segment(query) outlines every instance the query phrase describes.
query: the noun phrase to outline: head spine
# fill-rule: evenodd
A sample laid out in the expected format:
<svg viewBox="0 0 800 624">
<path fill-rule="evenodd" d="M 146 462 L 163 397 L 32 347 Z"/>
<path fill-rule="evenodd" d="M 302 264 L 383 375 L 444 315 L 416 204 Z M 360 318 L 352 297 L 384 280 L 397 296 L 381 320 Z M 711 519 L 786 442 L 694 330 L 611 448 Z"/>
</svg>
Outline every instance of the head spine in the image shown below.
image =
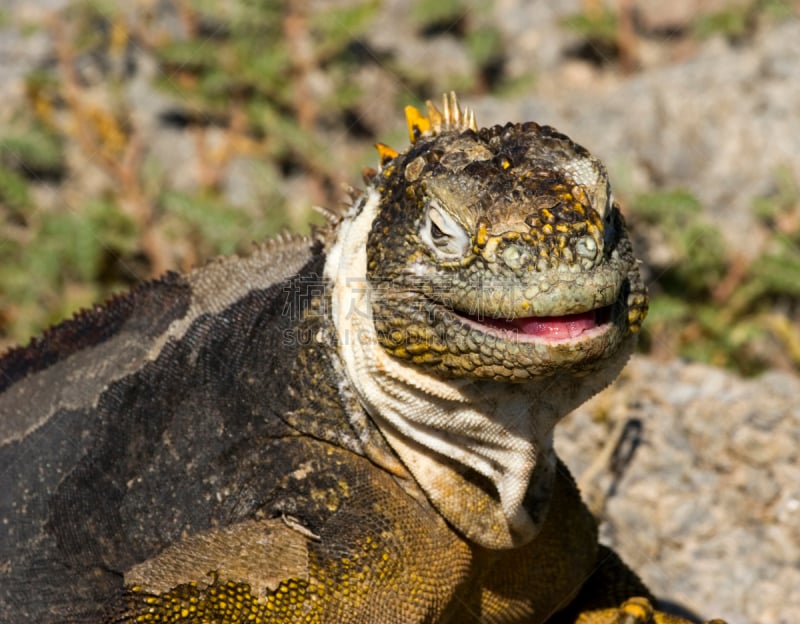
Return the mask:
<svg viewBox="0 0 800 624">
<path fill-rule="evenodd" d="M 478 132 L 474 111 L 465 107 L 462 111 L 455 93 L 452 91 L 443 95 L 442 108 L 441 112 L 429 99 L 426 103 L 428 116 L 426 117 L 413 106 L 406 106 L 405 111 L 410 140 L 412 144 L 422 137 L 435 136 L 447 131 L 461 132 L 469 129 Z"/>
<path fill-rule="evenodd" d="M 442 107 L 441 111 L 431 100 L 426 100 L 427 116 L 423 115 L 418 109 L 410 105 L 405 107 L 406 120 L 411 144 L 415 144 L 421 137 L 433 137 L 448 131 L 459 132 L 467 130 L 478 131 L 475 115 L 474 111 L 467 107 L 461 109 L 455 92 L 451 91 L 442 95 Z M 374 144 L 379 154 L 379 171 L 400 153 L 382 142 Z M 365 183 L 372 183 L 377 172 L 370 169 L 364 172 Z"/>
</svg>

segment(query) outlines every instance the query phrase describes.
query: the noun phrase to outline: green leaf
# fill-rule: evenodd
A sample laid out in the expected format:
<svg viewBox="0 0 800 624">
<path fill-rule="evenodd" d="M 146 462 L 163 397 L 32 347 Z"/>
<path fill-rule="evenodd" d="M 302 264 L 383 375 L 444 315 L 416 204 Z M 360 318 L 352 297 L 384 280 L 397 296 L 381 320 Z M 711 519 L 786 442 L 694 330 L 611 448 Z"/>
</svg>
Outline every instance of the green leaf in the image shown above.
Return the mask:
<svg viewBox="0 0 800 624">
<path fill-rule="evenodd" d="M 605 8 L 599 11 L 587 11 L 566 17 L 562 23 L 566 28 L 585 38 L 591 39 L 608 43 L 615 43 L 619 30 L 617 14 L 611 10 Z"/>
<path fill-rule="evenodd" d="M 30 204 L 31 200 L 27 180 L 17 173 L 6 167 L 0 165 L 0 204 L 6 204 L 13 212 L 22 213 Z"/>
<path fill-rule="evenodd" d="M 8 135 L 0 139 L 0 155 L 7 164 L 17 170 L 32 176 L 39 172 L 55 173 L 59 172 L 64 168 L 63 137 L 60 136 L 38 124 L 34 124 L 31 128 L 24 132 Z"/>
</svg>

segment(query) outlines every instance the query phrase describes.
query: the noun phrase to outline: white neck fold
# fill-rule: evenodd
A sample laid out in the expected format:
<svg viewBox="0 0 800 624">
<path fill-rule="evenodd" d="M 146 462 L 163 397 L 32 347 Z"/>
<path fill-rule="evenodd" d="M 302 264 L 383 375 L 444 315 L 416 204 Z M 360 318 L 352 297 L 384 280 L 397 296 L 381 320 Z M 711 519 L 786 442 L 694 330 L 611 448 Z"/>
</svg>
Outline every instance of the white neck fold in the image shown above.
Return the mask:
<svg viewBox="0 0 800 624">
<path fill-rule="evenodd" d="M 379 344 L 372 319 L 371 290 L 366 277 L 366 242 L 380 201 L 377 192 L 370 190 L 364 202 L 342 224 L 337 241 L 328 257 L 324 273 L 333 285 L 332 313 L 339 340 L 339 351 L 348 375 L 365 408 L 430 499 L 448 521 L 472 541 L 490 548 L 519 547 L 534 538 L 545 515 L 555 468 L 552 440 L 552 427 L 563 414 L 562 385 L 550 379 L 524 384 L 505 384 L 492 381 L 438 379 L 414 365 L 391 357 Z M 497 494 L 482 489 L 466 467 L 492 482 Z M 534 519 L 522 504 L 526 497 L 542 504 Z M 537 491 L 528 492 L 531 482 Z"/>
</svg>

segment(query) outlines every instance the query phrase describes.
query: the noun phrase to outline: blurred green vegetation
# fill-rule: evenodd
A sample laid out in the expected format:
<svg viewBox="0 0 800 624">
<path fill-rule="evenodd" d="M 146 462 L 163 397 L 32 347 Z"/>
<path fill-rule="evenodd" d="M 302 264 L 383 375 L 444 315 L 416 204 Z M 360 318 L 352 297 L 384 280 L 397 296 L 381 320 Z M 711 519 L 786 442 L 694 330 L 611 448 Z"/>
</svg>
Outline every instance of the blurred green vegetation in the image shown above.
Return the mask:
<svg viewBox="0 0 800 624">
<path fill-rule="evenodd" d="M 410 1 L 407 25 L 417 36 L 459 46 L 469 63 L 435 68 L 375 49 L 363 37 L 377 27 L 379 0 L 323 3 L 310 12 L 305 2 L 286 0 L 175 0 L 171 2 L 74 0 L 58 19 L 44 26 L 53 43 L 53 57 L 26 78 L 26 104 L 0 124 L 0 346 L 23 341 L 43 328 L 136 282 L 169 270 L 187 270 L 214 255 L 247 252 L 251 244 L 285 228 L 302 229 L 312 220 L 311 204 L 334 206 L 341 198 L 340 184 L 353 182 L 359 166 L 374 162 L 372 142 L 402 140 L 402 106 L 455 88 L 463 95 L 490 93 L 508 96 L 530 89 L 536 76 L 508 79 L 502 71 L 507 51 L 485 5 L 471 0 Z M 777 172 L 775 192 L 754 205 L 767 235 L 755 258 L 745 259 L 729 249 L 717 230 L 703 218 L 699 202 L 684 190 L 667 190 L 631 198 L 629 211 L 636 229 L 656 233 L 665 263 L 648 263 L 654 297 L 641 348 L 660 354 L 678 354 L 752 373 L 773 365 L 800 367 L 800 192 L 788 172 Z M 584 10 L 563 23 L 589 49 L 599 49 L 602 62 L 616 59 L 631 72 L 636 66 L 635 29 L 616 12 L 587 1 Z M 764 0 L 730 15 L 699 17 L 690 36 L 704 37 L 715 32 L 738 38 L 754 14 L 782 18 L 775 2 Z M 176 148 L 165 155 L 152 147 L 153 121 Z M 371 72 L 392 76 L 387 82 L 353 79 Z M 388 103 L 385 115 L 377 115 L 376 100 Z M 333 154 L 348 153 L 353 162 L 343 162 Z M 9 19 L 0 9 L 0 24 Z"/>
<path fill-rule="evenodd" d="M 745 374 L 755 374 L 775 365 L 800 369 L 800 216 L 800 190 L 785 169 L 776 174 L 778 183 L 774 195 L 757 199 L 755 208 L 767 233 L 763 243 L 752 256 L 737 255 L 726 245 L 719 231 L 704 219 L 699 201 L 686 191 L 680 190 L 651 193 L 638 196 L 629 209 L 635 228 L 658 232 L 661 240 L 649 244 L 661 247 L 662 260 L 647 262 L 650 275 L 651 307 L 645 327 L 642 345 L 645 350 L 680 355 L 690 359 L 736 369 Z"/>
<path fill-rule="evenodd" d="M 311 211 L 312 204 L 333 205 L 341 200 L 340 183 L 353 181 L 359 162 L 373 162 L 372 145 L 377 135 L 359 123 L 370 97 L 351 78 L 360 67 L 385 65 L 405 90 L 392 111 L 401 111 L 411 91 L 424 98 L 453 87 L 477 88 L 466 76 L 442 76 L 433 81 L 428 70 L 380 56 L 360 39 L 375 17 L 378 0 L 356 0 L 310 11 L 306 2 L 286 0 L 176 0 L 162 4 L 139 0 L 127 4 L 98 0 L 74 0 L 51 23 L 39 25 L 52 39 L 54 57 L 27 76 L 27 102 L 0 131 L 0 346 L 23 341 L 46 326 L 131 284 L 171 269 L 186 270 L 214 255 L 248 251 L 252 241 L 263 240 L 285 228 L 303 230 L 320 217 Z M 484 10 L 459 0 L 437 5 L 418 0 L 409 5 L 415 29 L 463 39 L 478 70 L 501 54 L 499 36 L 480 18 Z M 151 150 L 143 117 L 153 112 L 137 110 L 136 98 L 158 93 L 170 103 L 158 121 L 184 148 L 185 164 Z M 357 142 L 353 164 L 344 168 L 329 148 L 331 139 Z M 315 89 L 321 75 L 326 84 Z"/>
<path fill-rule="evenodd" d="M 596 10 L 580 12 L 567 17 L 564 21 L 564 26 L 586 39 L 599 45 L 613 46 L 619 35 L 619 16 L 617 12 L 607 7 L 600 7 Z"/>
<path fill-rule="evenodd" d="M 755 32 L 760 21 L 770 20 L 775 21 L 782 21 L 790 18 L 797 12 L 797 7 L 785 0 L 751 0 L 747 2 L 735 2 L 728 5 L 722 4 L 716 10 L 700 16 L 692 23 L 692 35 L 701 39 L 718 35 L 735 42 L 741 41 Z"/>
<path fill-rule="evenodd" d="M 665 40 L 677 43 L 686 39 L 703 40 L 717 35 L 733 43 L 741 43 L 756 34 L 760 26 L 770 23 L 776 23 L 798 16 L 798 6 L 790 0 L 737 0 L 715 3 L 697 3 L 693 18 L 685 24 L 681 21 L 679 9 L 674 16 L 675 23 L 665 22 L 656 27 L 649 25 L 643 20 L 635 3 L 624 1 L 610 3 L 597 0 L 583 0 L 581 10 L 562 19 L 563 27 L 579 37 L 579 41 L 572 51 L 573 55 L 590 61 L 597 65 L 615 65 L 624 72 L 629 73 L 641 67 L 638 48 L 641 40 Z"/>
</svg>

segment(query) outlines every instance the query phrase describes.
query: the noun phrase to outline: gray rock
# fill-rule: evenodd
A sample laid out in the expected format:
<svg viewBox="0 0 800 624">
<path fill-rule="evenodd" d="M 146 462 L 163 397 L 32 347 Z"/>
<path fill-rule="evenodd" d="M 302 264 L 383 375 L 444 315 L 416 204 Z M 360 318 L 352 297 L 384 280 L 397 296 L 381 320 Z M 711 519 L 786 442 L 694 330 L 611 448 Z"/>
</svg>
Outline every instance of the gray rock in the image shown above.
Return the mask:
<svg viewBox="0 0 800 624">
<path fill-rule="evenodd" d="M 800 383 L 798 377 L 774 371 L 758 379 L 743 379 L 718 369 L 674 360 L 666 363 L 636 356 L 618 382 L 568 418 L 556 435 L 556 448 L 578 476 L 598 453 L 616 418 L 639 418 L 643 424 L 643 441 L 602 513 L 602 535 L 644 579 L 657 595 L 680 602 L 705 617 L 724 617 L 729 623 L 786 624 L 800 621 Z M 595 482 L 584 486 L 592 496 Z"/>
</svg>

